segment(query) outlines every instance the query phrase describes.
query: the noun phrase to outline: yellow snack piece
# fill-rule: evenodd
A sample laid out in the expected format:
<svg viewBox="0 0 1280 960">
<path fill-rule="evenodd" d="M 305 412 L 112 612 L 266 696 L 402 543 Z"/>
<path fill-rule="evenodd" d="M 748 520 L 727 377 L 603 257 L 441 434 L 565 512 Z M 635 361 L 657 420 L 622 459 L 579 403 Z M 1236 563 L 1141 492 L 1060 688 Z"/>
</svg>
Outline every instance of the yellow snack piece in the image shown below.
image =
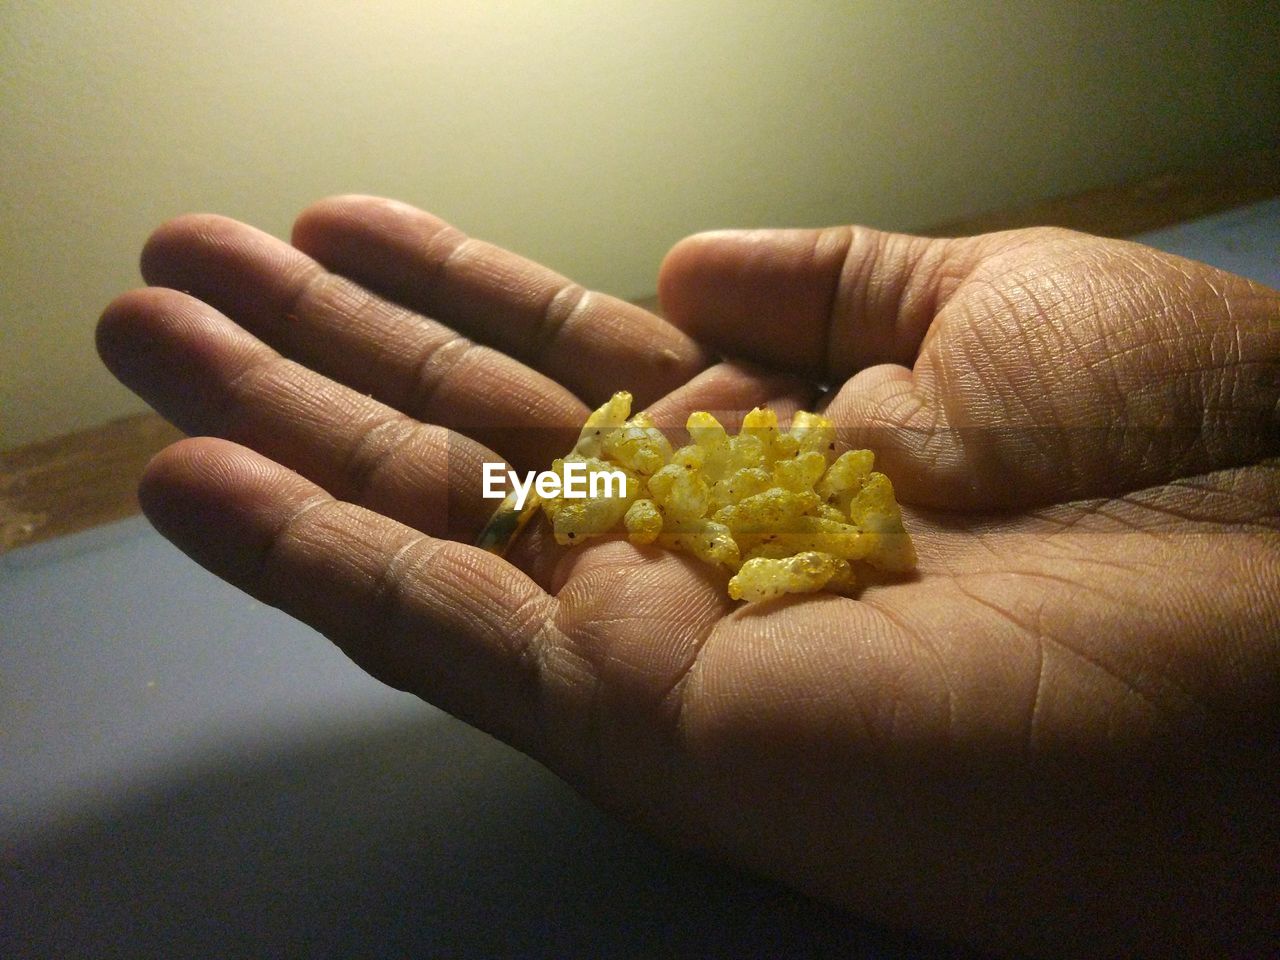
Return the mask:
<svg viewBox="0 0 1280 960">
<path fill-rule="evenodd" d="M 654 502 L 665 516 L 677 521 L 698 519 L 706 513 L 710 499 L 710 493 L 706 483 L 696 469 L 690 465 L 673 464 L 665 466 L 648 479 L 648 491 Z"/>
<path fill-rule="evenodd" d="M 716 511 L 714 519 L 726 524 L 736 534 L 778 533 L 790 531 L 798 518 L 819 506 L 820 498 L 812 491 L 796 492 L 778 487 L 773 487 Z"/>
<path fill-rule="evenodd" d="M 819 496 L 847 515 L 851 499 L 862 487 L 870 475 L 874 461 L 874 456 L 870 450 L 845 451 L 833 462 L 814 488 Z"/>
<path fill-rule="evenodd" d="M 646 413 L 630 416 L 631 394 L 621 390 L 589 417 L 571 454 L 553 462 L 551 470 L 564 478 L 567 463 L 586 476 L 618 470 L 626 477 L 625 489 L 606 495 L 548 497 L 539 501 L 559 543 L 572 546 L 623 527 L 631 543 L 683 550 L 710 564 L 735 572 L 727 587 L 732 598 L 758 602 L 785 594 L 849 588 L 856 582 L 852 562 L 898 572 L 912 570 L 917 560 L 889 479 L 874 470 L 874 455 L 868 450 L 837 452 L 835 423 L 817 413 L 799 412 L 785 430 L 772 410 L 757 408 L 746 414 L 740 434 L 731 437 L 711 413 L 698 411 L 687 418 L 690 443 L 675 450 Z M 509 497 L 481 536 L 486 549 L 503 550 L 525 518 L 512 519 Z"/>
<path fill-rule="evenodd" d="M 573 498 L 562 495 L 542 499 L 542 507 L 552 526 L 556 541 L 562 545 L 576 545 L 588 538 L 602 535 L 612 531 L 623 518 L 631 504 L 641 493 L 640 481 L 619 465 L 596 458 L 572 454 L 568 457 L 554 460 L 550 470 L 564 479 L 566 465 L 571 462 L 583 462 L 588 479 L 593 474 L 605 474 L 620 470 L 626 475 L 625 487 L 619 496 L 616 487 L 600 482 L 601 495 Z"/>
<path fill-rule="evenodd" d="M 760 557 L 747 560 L 728 584 L 730 598 L 752 601 L 760 601 L 775 598 L 788 593 L 815 592 L 835 583 L 842 586 L 850 585 L 853 578 L 851 569 L 846 561 L 828 554 L 815 551 L 805 551 L 789 557 L 775 559 Z"/>
<path fill-rule="evenodd" d="M 763 492 L 769 488 L 771 483 L 771 474 L 762 468 L 744 468 L 734 472 L 716 483 L 711 492 L 712 506 L 716 509 L 731 504 L 735 504 L 747 497 Z"/>
<path fill-rule="evenodd" d="M 645 413 L 640 413 L 606 435 L 602 445 L 603 455 L 642 476 L 648 476 L 657 472 L 672 459 L 672 448 L 664 434 L 654 426 L 651 419 Z"/>
<path fill-rule="evenodd" d="M 624 524 L 628 532 L 628 537 L 631 542 L 638 545 L 646 545 L 654 542 L 662 531 L 663 518 L 656 505 L 651 499 L 644 498 L 633 501 L 624 517 Z"/>
<path fill-rule="evenodd" d="M 602 451 L 605 440 L 612 432 L 623 425 L 630 413 L 632 395 L 626 391 L 618 391 L 608 401 L 589 416 L 582 429 L 573 453 L 589 457 L 598 456 Z"/>
<path fill-rule="evenodd" d="M 823 455 L 825 462 L 829 463 L 835 459 L 836 433 L 834 422 L 819 414 L 800 411 L 793 417 L 789 433 L 797 440 L 799 453 L 817 452 Z"/>
<path fill-rule="evenodd" d="M 850 501 L 848 508 L 850 522 L 877 537 L 878 547 L 866 557 L 868 563 L 886 571 L 903 572 L 914 569 L 916 558 L 914 548 L 902 522 L 901 513 L 888 477 L 881 473 L 871 472 L 862 487 Z"/>
<path fill-rule="evenodd" d="M 788 458 L 775 460 L 773 471 L 773 485 L 795 492 L 806 492 L 811 491 L 827 469 L 827 462 L 822 453 L 817 451 L 805 451 Z"/>
<path fill-rule="evenodd" d="M 724 566 L 730 569 L 737 569 L 740 564 L 740 550 L 728 527 L 713 520 L 699 519 L 690 521 L 664 520 L 663 530 L 657 539 L 659 545 L 667 548 L 684 550 L 711 564 Z"/>
</svg>

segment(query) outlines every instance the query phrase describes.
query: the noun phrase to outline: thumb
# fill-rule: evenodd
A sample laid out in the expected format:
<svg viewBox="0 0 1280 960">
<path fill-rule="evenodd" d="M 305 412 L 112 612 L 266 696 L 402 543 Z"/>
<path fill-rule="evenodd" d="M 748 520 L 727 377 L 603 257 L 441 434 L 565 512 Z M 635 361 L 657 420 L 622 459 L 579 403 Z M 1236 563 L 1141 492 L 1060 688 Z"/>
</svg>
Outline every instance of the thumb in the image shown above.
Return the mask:
<svg viewBox="0 0 1280 960">
<path fill-rule="evenodd" d="M 910 369 L 888 363 L 862 370 L 843 385 L 826 408 L 852 446 L 875 448 L 905 502 L 948 509 L 1010 509 L 1123 494 L 1226 469 L 1250 466 L 1280 455 L 1280 293 L 1223 271 L 1132 243 L 1055 230 L 1028 230 L 979 237 L 987 251 L 939 310 Z"/>
<path fill-rule="evenodd" d="M 866 366 L 887 362 L 911 365 L 936 312 L 955 285 L 957 269 L 962 271 L 969 240 L 944 240 L 884 232 L 856 225 L 817 229 L 780 229 L 706 232 L 684 239 L 669 252 L 660 271 L 659 292 L 665 318 L 699 341 L 723 353 L 835 385 Z"/>
<path fill-rule="evenodd" d="M 809 377 L 837 391 L 827 409 L 850 445 L 876 449 L 905 502 L 947 509 L 1004 509 L 1126 492 L 1227 467 L 1251 464 L 1280 453 L 1280 295 L 1245 279 L 1137 245 L 1052 229 L 1012 231 L 961 239 L 928 239 L 850 226 L 818 230 L 764 230 L 699 234 L 678 244 L 664 261 L 659 288 L 667 318 L 713 349 Z"/>
</svg>

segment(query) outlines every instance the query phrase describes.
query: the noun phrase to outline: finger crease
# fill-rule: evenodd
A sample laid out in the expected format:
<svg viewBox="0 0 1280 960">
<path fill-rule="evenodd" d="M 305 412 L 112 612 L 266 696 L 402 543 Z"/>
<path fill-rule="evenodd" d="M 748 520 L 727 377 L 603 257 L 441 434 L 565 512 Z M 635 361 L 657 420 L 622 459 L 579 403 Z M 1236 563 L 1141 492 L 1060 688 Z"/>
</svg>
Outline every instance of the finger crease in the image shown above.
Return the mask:
<svg viewBox="0 0 1280 960">
<path fill-rule="evenodd" d="M 404 583 L 406 571 L 413 569 L 430 560 L 446 543 L 425 534 L 413 538 L 398 548 L 382 567 L 369 593 L 370 622 L 387 625 L 391 634 L 404 623 L 406 613 Z"/>
<path fill-rule="evenodd" d="M 717 630 L 725 621 L 714 617 L 697 633 L 692 642 L 692 654 L 661 699 L 665 708 L 671 712 L 670 729 L 674 743 L 677 747 L 687 737 L 684 728 L 685 716 L 686 689 L 698 665 Z"/>
<path fill-rule="evenodd" d="M 221 402 L 214 418 L 219 436 L 230 436 L 230 425 L 242 419 L 234 413 L 238 406 L 260 389 L 262 385 L 281 370 L 296 366 L 293 361 L 263 345 L 264 355 L 248 363 L 228 379 L 223 386 Z"/>
<path fill-rule="evenodd" d="M 590 291 L 578 284 L 569 283 L 556 292 L 544 307 L 540 320 L 534 329 L 529 341 L 528 354 L 531 359 L 537 361 L 553 346 L 563 328 L 585 309 L 591 301 Z"/>
<path fill-rule="evenodd" d="M 552 635 L 554 617 L 557 606 L 557 599 L 547 594 L 538 598 L 535 594 L 510 613 L 510 653 L 517 667 L 518 674 L 528 680 L 535 690 L 540 691 L 543 687 L 542 681 L 548 670 L 549 652 L 557 646 Z"/>
<path fill-rule="evenodd" d="M 336 277 L 317 263 L 310 261 L 300 268 L 289 284 L 290 293 L 283 304 L 280 313 L 281 318 L 295 317 L 306 311 L 310 301 L 317 299 Z"/>
<path fill-rule="evenodd" d="M 418 417 L 428 419 L 428 413 L 435 398 L 444 384 L 466 356 L 479 345 L 461 334 L 457 334 L 442 343 L 431 345 L 413 366 L 414 371 L 410 391 L 409 411 Z"/>
<path fill-rule="evenodd" d="M 297 538 L 296 532 L 300 525 L 314 512 L 336 502 L 329 494 L 321 492 L 309 497 L 289 514 L 269 535 L 266 543 L 253 560 L 252 566 L 256 572 L 254 579 L 263 584 L 269 597 L 273 597 L 277 593 L 271 586 L 272 574 L 281 569 L 277 555 L 287 541 Z"/>
<path fill-rule="evenodd" d="M 408 442 L 416 426 L 412 421 L 397 412 L 365 428 L 350 446 L 341 473 L 347 483 L 349 498 L 355 502 L 365 502 L 381 470 L 402 445 Z"/>
<path fill-rule="evenodd" d="M 852 313 L 844 309 L 853 294 L 851 288 L 858 285 L 863 272 L 857 271 L 850 277 L 849 265 L 854 246 L 854 227 L 839 227 L 820 231 L 815 237 L 812 255 L 816 261 L 819 248 L 828 237 L 836 235 L 844 249 L 840 256 L 842 266 L 831 285 L 826 308 L 827 323 L 823 343 L 823 352 L 819 372 L 828 384 L 837 383 L 844 378 L 833 369 L 835 349 L 834 340 L 839 315 L 847 314 L 848 322 L 853 323 Z"/>
</svg>

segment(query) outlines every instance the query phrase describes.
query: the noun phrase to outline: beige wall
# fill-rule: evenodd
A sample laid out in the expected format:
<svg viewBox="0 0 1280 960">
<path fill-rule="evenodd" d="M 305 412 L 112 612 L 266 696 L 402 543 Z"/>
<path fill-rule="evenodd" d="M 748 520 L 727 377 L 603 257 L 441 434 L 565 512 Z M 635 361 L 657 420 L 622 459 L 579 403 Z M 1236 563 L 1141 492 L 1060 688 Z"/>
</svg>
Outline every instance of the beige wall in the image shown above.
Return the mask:
<svg viewBox="0 0 1280 960">
<path fill-rule="evenodd" d="M 142 409 L 99 365 L 91 343 L 96 314 L 113 294 L 136 283 L 136 253 L 152 225 L 181 211 L 211 210 L 239 217 L 283 236 L 300 206 L 327 193 L 358 191 L 400 196 L 595 286 L 626 297 L 649 293 L 663 250 L 685 233 L 717 226 L 859 221 L 904 229 L 1012 202 L 1113 182 L 1280 139 L 1280 4 L 1184 2 L 743 2 L 337 2 L 10 2 L 0 7 L 0 449 Z"/>
</svg>

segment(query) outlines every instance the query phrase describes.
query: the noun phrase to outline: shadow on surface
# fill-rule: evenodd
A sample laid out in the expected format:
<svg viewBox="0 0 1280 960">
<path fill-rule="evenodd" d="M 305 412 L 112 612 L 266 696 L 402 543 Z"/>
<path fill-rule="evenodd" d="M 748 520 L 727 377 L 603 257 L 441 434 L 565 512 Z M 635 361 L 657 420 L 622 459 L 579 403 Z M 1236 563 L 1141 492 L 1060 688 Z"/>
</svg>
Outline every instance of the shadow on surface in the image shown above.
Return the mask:
<svg viewBox="0 0 1280 960">
<path fill-rule="evenodd" d="M 78 817 L 4 852 L 5 921 L 0 953 L 13 957 L 447 957 L 778 956 L 901 957 L 941 955 L 936 947 L 907 944 L 780 888 L 664 848 L 612 822 L 532 762 L 457 722 L 434 718 L 373 729 L 342 740 L 287 744 L 272 755 L 230 751 L 182 770 L 113 809 Z"/>
</svg>

